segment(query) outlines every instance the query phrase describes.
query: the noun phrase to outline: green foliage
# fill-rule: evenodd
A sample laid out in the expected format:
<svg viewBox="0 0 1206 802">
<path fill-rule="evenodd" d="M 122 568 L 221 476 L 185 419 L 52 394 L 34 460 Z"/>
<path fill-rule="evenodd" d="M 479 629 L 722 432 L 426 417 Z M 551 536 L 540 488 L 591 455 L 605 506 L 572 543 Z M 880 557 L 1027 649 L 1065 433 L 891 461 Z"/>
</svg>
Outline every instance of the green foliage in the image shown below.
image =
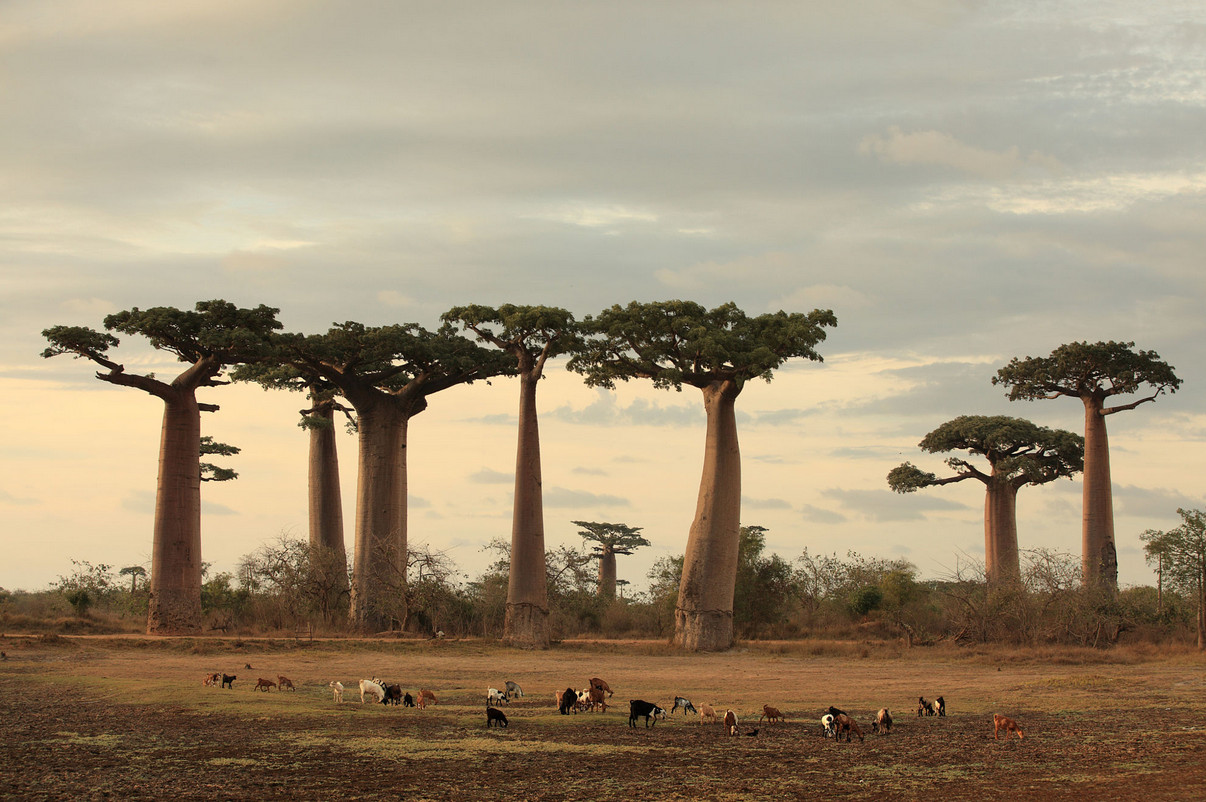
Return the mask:
<svg viewBox="0 0 1206 802">
<path fill-rule="evenodd" d="M 92 597 L 88 590 L 83 588 L 75 588 L 64 593 L 66 599 L 71 605 L 74 610 L 77 617 L 86 618 L 92 605 L 93 601 Z"/>
<path fill-rule="evenodd" d="M 871 612 L 880 608 L 883 602 L 883 591 L 877 586 L 871 585 L 857 589 L 851 598 L 850 603 L 851 609 L 856 616 L 864 617 Z"/>
<path fill-rule="evenodd" d="M 798 591 L 798 584 L 791 565 L 776 554 L 764 555 L 766 528 L 754 525 L 741 527 L 739 535 L 738 563 L 734 599 L 734 626 L 742 637 L 754 638 L 784 622 L 794 610 Z"/>
<path fill-rule="evenodd" d="M 1151 400 L 1163 392 L 1175 392 L 1181 384 L 1172 367 L 1162 361 L 1155 351 L 1133 351 L 1134 342 L 1099 342 L 1091 344 L 1082 341 L 1059 346 L 1047 357 L 1014 358 L 994 376 L 991 382 L 1009 387 L 1009 400 L 1030 400 L 1051 398 L 1059 395 L 1083 398 L 1095 396 L 1102 398 L 1122 394 L 1136 393 L 1143 384 L 1154 388 L 1154 394 L 1145 400 Z"/>
<path fill-rule="evenodd" d="M 591 547 L 596 557 L 606 554 L 619 554 L 630 555 L 635 548 L 652 545 L 649 541 L 639 534 L 643 527 L 633 527 L 620 523 L 571 521 L 581 529 L 578 533 L 584 541 L 598 544 Z"/>
<path fill-rule="evenodd" d="M 683 384 L 703 388 L 715 382 L 732 381 L 740 387 L 751 378 L 772 379 L 773 371 L 793 356 L 822 361 L 814 347 L 826 338 L 824 328 L 836 325 L 836 316 L 829 310 L 815 310 L 808 314 L 779 312 L 750 318 L 731 302 L 710 310 L 690 301 L 642 303 L 633 301 L 626 308 L 616 305 L 584 321 L 583 328 L 588 335 L 581 350 L 571 357 L 568 368 L 584 375 L 587 385 L 614 388 L 616 380 L 649 379 L 659 388 L 681 389 Z"/>
<path fill-rule="evenodd" d="M 200 441 L 200 456 L 204 457 L 209 455 L 232 456 L 240 453 L 240 448 L 216 441 L 210 436 L 201 436 Z M 235 471 L 215 465 L 204 461 L 199 462 L 201 481 L 228 481 L 239 477 Z"/>
<path fill-rule="evenodd" d="M 580 348 L 582 341 L 579 325 L 572 314 L 564 309 L 556 307 L 505 304 L 496 308 L 482 305 L 455 306 L 441 317 L 448 323 L 458 323 L 475 333 L 479 341 L 488 342 L 517 359 L 521 368 Z"/>
</svg>

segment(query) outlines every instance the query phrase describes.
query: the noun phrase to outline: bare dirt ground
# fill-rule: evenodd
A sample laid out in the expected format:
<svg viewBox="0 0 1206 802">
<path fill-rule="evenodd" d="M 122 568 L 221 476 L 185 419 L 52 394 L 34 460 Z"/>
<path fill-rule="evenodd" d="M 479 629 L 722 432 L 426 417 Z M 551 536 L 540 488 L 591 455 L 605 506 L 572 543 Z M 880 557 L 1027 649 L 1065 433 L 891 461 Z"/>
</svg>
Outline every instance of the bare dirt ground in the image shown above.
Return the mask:
<svg viewBox="0 0 1206 802">
<path fill-rule="evenodd" d="M 260 642 L 208 639 L 0 639 L 8 658 L 0 662 L 0 799 L 265 799 L 600 800 L 671 799 L 740 800 L 846 796 L 886 799 L 1105 799 L 1182 800 L 1201 797 L 1206 775 L 1206 675 L 1202 658 L 1187 652 L 1171 656 L 1056 651 L 1018 657 L 1005 652 L 815 643 L 758 645 L 720 655 L 683 655 L 656 643 L 568 643 L 547 652 L 525 652 L 483 643 Z M 733 738 L 680 713 L 652 728 L 628 726 L 628 699 L 643 698 L 668 706 L 676 693 L 739 713 L 745 735 Z M 867 729 L 876 709 L 887 705 L 897 719 L 892 734 L 841 744 L 822 737 L 818 718 L 830 704 L 849 710 Z M 359 703 L 357 680 L 376 674 L 412 692 L 432 688 L 441 703 L 424 710 Z M 608 712 L 560 716 L 553 706 L 553 690 L 586 686 L 591 676 L 604 677 L 616 692 Z M 519 681 L 527 695 L 504 707 L 510 727 L 486 730 L 484 689 Z M 1017 717 L 1027 737 L 993 741 L 992 712 Z M 916 718 L 916 697 L 946 697 L 948 717 Z M 257 677 L 292 677 L 297 693 L 253 691 Z M 212 670 L 238 675 L 233 690 L 202 687 L 201 678 Z M 762 704 L 776 705 L 788 716 L 785 724 L 758 722 Z M 336 678 L 347 686 L 344 704 L 335 704 L 326 683 Z"/>
</svg>

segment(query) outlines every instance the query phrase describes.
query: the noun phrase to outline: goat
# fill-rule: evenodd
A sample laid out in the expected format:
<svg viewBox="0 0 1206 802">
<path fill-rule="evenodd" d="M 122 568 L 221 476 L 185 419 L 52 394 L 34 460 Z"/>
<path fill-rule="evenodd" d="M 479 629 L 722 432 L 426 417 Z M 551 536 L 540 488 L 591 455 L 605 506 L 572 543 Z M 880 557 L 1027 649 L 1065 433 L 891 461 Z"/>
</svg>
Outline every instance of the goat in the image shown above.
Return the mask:
<svg viewBox="0 0 1206 802">
<path fill-rule="evenodd" d="M 490 706 L 486 706 L 487 728 L 493 725 L 500 727 L 508 727 L 508 719 L 502 711 Z"/>
<path fill-rule="evenodd" d="M 1010 732 L 1016 732 L 1020 741 L 1024 736 L 1022 730 L 1016 721 L 1008 717 L 997 714 L 993 714 L 994 734 L 994 740 L 998 739 L 999 732 L 1004 729 L 1007 741 Z"/>
<path fill-rule="evenodd" d="M 886 734 L 890 733 L 893 721 L 888 708 L 881 708 L 878 712 L 876 718 L 872 724 L 872 732 Z"/>
<path fill-rule="evenodd" d="M 726 735 L 733 736 L 739 735 L 738 722 L 738 718 L 736 714 L 732 709 L 728 709 L 724 717 L 724 724 Z"/>
<path fill-rule="evenodd" d="M 760 723 L 764 717 L 768 723 L 773 723 L 776 721 L 782 722 L 786 719 L 781 712 L 776 708 L 768 705 L 763 705 L 763 712 L 759 719 Z"/>
<path fill-rule="evenodd" d="M 418 708 L 421 709 L 425 708 L 428 703 L 434 705 L 438 704 L 438 700 L 430 690 L 426 689 L 420 689 L 418 699 Z"/>
<path fill-rule="evenodd" d="M 374 702 L 379 702 L 384 698 L 385 692 L 381 685 L 373 680 L 365 679 L 361 679 L 359 683 L 360 692 L 362 704 L 365 703 L 366 694 L 374 696 Z"/>
<path fill-rule="evenodd" d="M 403 693 L 400 685 L 396 684 L 384 685 L 384 696 L 382 699 L 382 704 L 398 706 L 402 701 Z"/>
<path fill-rule="evenodd" d="M 343 695 L 344 687 L 340 681 L 330 681 L 329 686 L 333 692 L 333 701 L 337 703 L 343 703 Z"/>
<path fill-rule="evenodd" d="M 287 688 L 292 691 L 296 691 L 294 684 L 291 679 L 282 675 L 278 675 L 278 688 L 282 691 Z"/>
<path fill-rule="evenodd" d="M 664 719 L 666 716 L 666 711 L 656 704 L 642 700 L 630 700 L 630 712 L 629 723 L 630 727 L 635 728 L 635 723 L 637 718 L 643 716 L 645 719 L 645 727 L 648 728 L 656 725 L 656 721 L 659 717 Z"/>
<path fill-rule="evenodd" d="M 835 742 L 840 742 L 843 732 L 846 736 L 846 741 L 851 743 L 851 734 L 858 735 L 860 742 L 864 742 L 864 736 L 856 721 L 845 713 L 835 717 L 836 735 Z"/>
<path fill-rule="evenodd" d="M 233 689 L 233 682 L 237 679 L 237 675 L 227 675 L 223 673 L 221 676 L 221 687 L 226 688 Z"/>
<path fill-rule="evenodd" d="M 502 703 L 509 703 L 509 698 L 502 692 L 495 688 L 491 687 L 487 689 L 487 705 Z"/>
<path fill-rule="evenodd" d="M 937 715 L 940 717 L 946 717 L 946 707 L 944 698 L 942 696 L 938 696 L 935 701 L 936 706 L 937 710 Z"/>
<path fill-rule="evenodd" d="M 827 714 L 835 718 L 840 715 L 849 715 L 844 711 L 839 709 L 833 706 L 830 706 L 827 711 Z"/>
<path fill-rule="evenodd" d="M 277 684 L 271 680 L 263 678 L 258 678 L 255 690 L 262 690 L 266 692 L 277 687 Z"/>
<path fill-rule="evenodd" d="M 202 685 L 207 687 L 219 684 L 222 675 L 218 672 L 206 674 Z"/>
<path fill-rule="evenodd" d="M 607 682 L 599 678 L 595 677 L 590 679 L 590 686 L 594 688 L 598 688 L 605 692 L 608 696 L 612 696 L 613 693 Z"/>
<path fill-rule="evenodd" d="M 608 706 L 605 700 L 605 695 L 603 690 L 594 686 L 589 691 L 588 702 L 590 711 L 596 710 L 605 713 Z"/>
<path fill-rule="evenodd" d="M 415 701 L 412 695 L 408 692 L 404 694 L 402 701 L 402 707 L 415 707 Z"/>
<path fill-rule="evenodd" d="M 695 708 L 689 700 L 680 696 L 676 696 L 670 714 L 672 714 L 678 709 L 683 709 L 685 714 L 689 712 L 693 714 L 697 712 Z"/>
<path fill-rule="evenodd" d="M 935 715 L 934 705 L 923 697 L 919 697 L 917 715 L 918 717 Z"/>
<path fill-rule="evenodd" d="M 516 683 L 512 681 L 506 681 L 504 694 L 509 698 L 512 696 L 520 697 L 524 697 L 524 693 L 521 687 Z"/>
<path fill-rule="evenodd" d="M 821 717 L 821 722 L 823 730 L 823 737 L 835 737 L 836 735 L 835 717 L 832 715 L 827 713 Z"/>
<path fill-rule="evenodd" d="M 705 723 L 716 723 L 717 719 L 715 710 L 710 704 L 701 704 L 699 713 L 701 721 L 701 726 Z"/>
<path fill-rule="evenodd" d="M 555 697 L 559 712 L 563 715 L 568 715 L 571 711 L 576 713 L 576 704 L 578 700 L 578 693 L 573 689 L 568 687 L 563 691 L 555 693 Z"/>
</svg>

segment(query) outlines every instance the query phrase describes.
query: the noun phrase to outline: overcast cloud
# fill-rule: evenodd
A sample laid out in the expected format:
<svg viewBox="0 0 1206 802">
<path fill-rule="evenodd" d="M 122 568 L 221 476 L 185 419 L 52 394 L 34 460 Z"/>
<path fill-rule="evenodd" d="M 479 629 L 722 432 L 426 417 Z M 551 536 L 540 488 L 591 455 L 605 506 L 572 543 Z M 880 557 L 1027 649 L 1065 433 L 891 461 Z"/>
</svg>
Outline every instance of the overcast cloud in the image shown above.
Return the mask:
<svg viewBox="0 0 1206 802">
<path fill-rule="evenodd" d="M 765 525 L 786 549 L 908 555 L 927 576 L 943 572 L 982 542 L 982 488 L 956 486 L 898 497 L 883 480 L 929 430 L 958 414 L 1011 414 L 1079 432 L 1082 412 L 1071 400 L 1010 404 L 989 379 L 1011 356 L 1040 355 L 1069 340 L 1125 340 L 1160 353 L 1184 379 L 1183 391 L 1110 419 L 1123 582 L 1151 581 L 1137 547 L 1139 531 L 1176 525 L 1176 505 L 1203 504 L 1206 254 L 1206 8 L 1195 2 L 1002 2 L 506 3 L 9 0 L 0 15 L 0 282 L 0 389 L 13 429 L 0 446 L 0 501 L 8 543 L 0 587 L 41 587 L 69 569 L 70 557 L 121 565 L 147 560 L 160 408 L 138 391 L 102 386 L 83 362 L 39 359 L 42 329 L 58 323 L 99 327 L 105 314 L 135 306 L 188 305 L 209 297 L 279 307 L 286 329 L 315 333 L 335 321 L 435 323 L 451 305 L 513 302 L 565 306 L 581 318 L 611 304 L 685 297 L 710 306 L 732 300 L 750 313 L 833 308 L 840 322 L 819 349 L 826 362 L 789 365 L 739 398 L 747 523 Z M 620 566 L 638 586 L 655 558 L 682 551 L 698 488 L 704 417 L 697 390 L 662 394 L 634 382 L 604 393 L 555 366 L 540 392 L 549 542 L 578 543 L 571 520 L 619 516 L 653 541 Z M 508 478 L 514 466 L 516 387 L 499 382 L 442 393 L 411 426 L 412 537 L 448 551 L 471 576 L 489 561 L 479 546 L 509 534 Z M 301 399 L 247 388 L 215 388 L 206 431 L 241 447 L 238 482 L 205 488 L 204 556 L 220 570 L 281 533 L 305 533 L 305 437 L 294 424 Z M 1018 513 L 1022 544 L 1079 549 L 1078 484 L 1027 490 Z M 346 522 L 354 521 L 355 438 L 341 434 Z M 131 370 L 163 362 L 134 339 L 117 352 Z"/>
</svg>

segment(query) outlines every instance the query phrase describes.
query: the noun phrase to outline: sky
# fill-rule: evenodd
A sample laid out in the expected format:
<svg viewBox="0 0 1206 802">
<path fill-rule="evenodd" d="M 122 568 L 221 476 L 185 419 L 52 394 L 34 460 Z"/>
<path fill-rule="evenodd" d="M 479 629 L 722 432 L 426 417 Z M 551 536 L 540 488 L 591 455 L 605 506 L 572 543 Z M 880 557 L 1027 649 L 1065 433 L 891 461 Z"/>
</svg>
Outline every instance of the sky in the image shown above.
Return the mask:
<svg viewBox="0 0 1206 802">
<path fill-rule="evenodd" d="M 789 2 L 365 2 L 5 0 L 0 16 L 0 399 L 11 415 L 0 445 L 1 588 L 41 589 L 72 570 L 71 561 L 149 566 L 161 403 L 140 391 L 99 382 L 87 361 L 41 358 L 43 328 L 58 324 L 101 327 L 105 315 L 132 307 L 185 306 L 210 298 L 279 308 L 285 330 L 319 334 L 336 322 L 437 324 L 444 310 L 467 303 L 560 305 L 581 318 L 612 305 L 683 298 L 712 307 L 732 300 L 749 314 L 833 309 L 839 322 L 818 349 L 824 362 L 792 361 L 738 398 L 744 524 L 767 526 L 767 549 L 791 561 L 804 552 L 909 559 L 924 578 L 948 578 L 983 560 L 983 486 L 969 481 L 901 496 L 888 490 L 885 474 L 904 460 L 941 473 L 943 460 L 916 448 L 926 433 L 959 414 L 1014 415 L 1079 433 L 1084 411 L 1074 399 L 1011 403 L 990 378 L 1013 357 L 1043 356 L 1067 341 L 1129 340 L 1175 366 L 1182 390 L 1108 419 L 1121 583 L 1154 583 L 1138 534 L 1178 525 L 1177 508 L 1206 506 L 1206 323 L 1206 7 L 1199 2 Z M 638 380 L 604 391 L 588 388 L 561 363 L 552 365 L 539 393 L 547 545 L 581 545 L 573 519 L 639 525 L 652 545 L 620 560 L 618 575 L 640 589 L 654 560 L 683 553 L 702 468 L 704 421 L 699 391 L 659 391 Z M 471 579 L 492 560 L 484 545 L 510 535 L 518 384 L 501 380 L 442 391 L 410 426 L 410 540 L 446 552 Z M 306 538 L 306 435 L 296 424 L 302 396 L 231 385 L 202 393 L 222 410 L 203 419 L 203 432 L 243 450 L 228 462 L 240 479 L 203 487 L 203 557 L 219 572 L 279 536 Z M 1020 491 L 1019 544 L 1080 554 L 1080 478 Z M 113 353 L 130 371 L 180 371 L 134 336 Z M 339 436 L 348 545 L 354 519 L 355 439 Z"/>
</svg>

